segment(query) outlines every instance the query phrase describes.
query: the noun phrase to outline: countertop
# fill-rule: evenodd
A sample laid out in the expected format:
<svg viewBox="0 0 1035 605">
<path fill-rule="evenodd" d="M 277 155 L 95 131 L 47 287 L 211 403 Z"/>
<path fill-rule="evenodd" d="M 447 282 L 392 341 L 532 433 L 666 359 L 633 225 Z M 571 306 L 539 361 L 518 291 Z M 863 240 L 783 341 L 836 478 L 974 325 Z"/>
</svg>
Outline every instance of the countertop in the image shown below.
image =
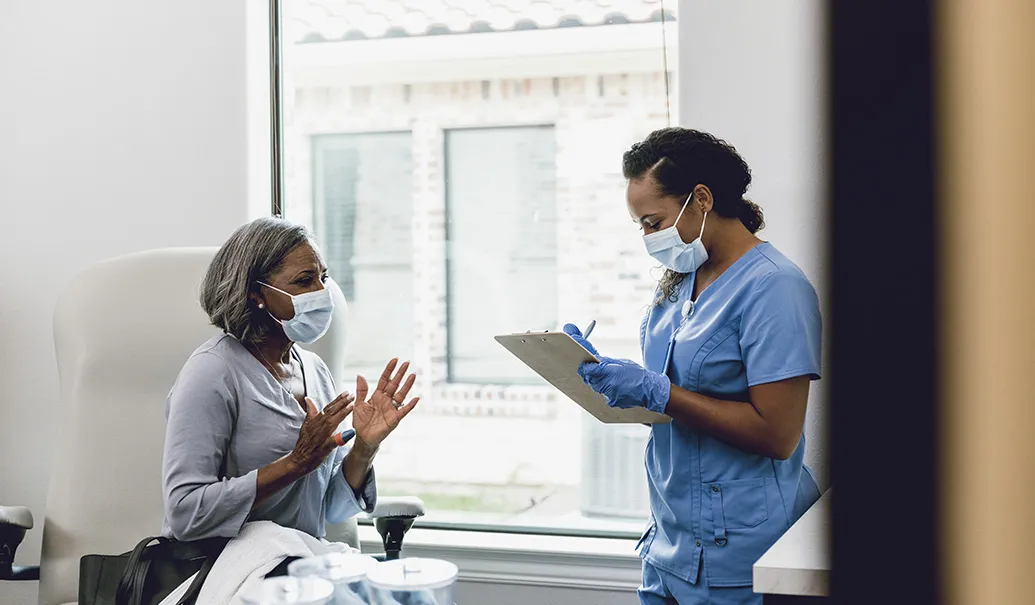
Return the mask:
<svg viewBox="0 0 1035 605">
<path fill-rule="evenodd" d="M 753 584 L 755 593 L 768 594 L 810 596 L 829 596 L 830 557 L 829 546 L 831 494 L 832 490 L 828 489 L 821 497 L 753 566 Z"/>
</svg>

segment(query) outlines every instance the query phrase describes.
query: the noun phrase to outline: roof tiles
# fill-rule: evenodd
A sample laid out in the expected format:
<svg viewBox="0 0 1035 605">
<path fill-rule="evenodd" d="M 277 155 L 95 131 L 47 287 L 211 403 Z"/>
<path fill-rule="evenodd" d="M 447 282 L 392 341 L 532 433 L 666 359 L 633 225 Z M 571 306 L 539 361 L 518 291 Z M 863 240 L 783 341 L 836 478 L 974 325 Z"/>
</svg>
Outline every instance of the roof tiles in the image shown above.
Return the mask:
<svg viewBox="0 0 1035 605">
<path fill-rule="evenodd" d="M 543 0 L 287 0 L 284 12 L 291 17 L 291 36 L 298 43 L 509 31 L 653 22 L 661 20 L 663 5 L 666 20 L 674 20 L 675 0 L 567 0 L 550 2 Z"/>
</svg>

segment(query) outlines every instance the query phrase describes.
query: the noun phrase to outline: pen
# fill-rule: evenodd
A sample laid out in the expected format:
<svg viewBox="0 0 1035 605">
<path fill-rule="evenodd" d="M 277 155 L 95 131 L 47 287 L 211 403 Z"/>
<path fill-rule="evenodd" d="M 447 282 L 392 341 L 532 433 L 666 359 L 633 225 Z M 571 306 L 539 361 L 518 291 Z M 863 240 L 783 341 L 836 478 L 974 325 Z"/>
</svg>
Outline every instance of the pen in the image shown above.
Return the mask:
<svg viewBox="0 0 1035 605">
<path fill-rule="evenodd" d="M 584 339 L 588 339 L 594 328 L 595 328 L 596 322 L 595 320 L 592 320 L 586 330 L 583 336 Z"/>
</svg>

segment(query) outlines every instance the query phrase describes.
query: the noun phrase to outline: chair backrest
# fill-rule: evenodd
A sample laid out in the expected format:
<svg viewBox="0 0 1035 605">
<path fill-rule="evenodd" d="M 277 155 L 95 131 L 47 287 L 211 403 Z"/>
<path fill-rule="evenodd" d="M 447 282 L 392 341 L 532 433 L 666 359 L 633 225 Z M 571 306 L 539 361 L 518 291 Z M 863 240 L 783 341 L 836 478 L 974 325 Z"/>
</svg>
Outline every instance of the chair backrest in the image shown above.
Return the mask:
<svg viewBox="0 0 1035 605">
<path fill-rule="evenodd" d="M 94 265 L 79 275 L 60 297 L 54 316 L 54 338 L 62 393 L 53 441 L 55 447 L 44 527 L 39 605 L 52 605 L 77 600 L 79 557 L 91 553 L 117 554 L 131 549 L 139 539 L 160 532 L 163 515 L 161 472 L 165 428 L 164 411 L 165 399 L 180 369 L 192 351 L 217 332 L 199 306 L 199 287 L 215 248 L 173 248 L 136 253 Z M 337 309 L 330 333 L 311 347 L 327 361 L 329 367 L 340 373 L 347 312 L 344 300 L 337 291 Z M 334 530 L 336 537 L 355 540 L 355 520 Z"/>
</svg>

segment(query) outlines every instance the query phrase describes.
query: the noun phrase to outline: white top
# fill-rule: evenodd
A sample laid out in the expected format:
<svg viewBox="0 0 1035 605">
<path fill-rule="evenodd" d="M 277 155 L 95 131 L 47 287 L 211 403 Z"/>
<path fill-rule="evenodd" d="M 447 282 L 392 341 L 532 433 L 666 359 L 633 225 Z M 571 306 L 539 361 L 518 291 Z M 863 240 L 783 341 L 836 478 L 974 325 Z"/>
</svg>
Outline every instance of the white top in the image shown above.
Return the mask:
<svg viewBox="0 0 1035 605">
<path fill-rule="evenodd" d="M 818 501 L 753 565 L 753 588 L 756 593 L 811 596 L 829 596 L 829 582 L 831 563 L 829 543 L 831 495 L 832 489 L 828 489 Z"/>
</svg>

